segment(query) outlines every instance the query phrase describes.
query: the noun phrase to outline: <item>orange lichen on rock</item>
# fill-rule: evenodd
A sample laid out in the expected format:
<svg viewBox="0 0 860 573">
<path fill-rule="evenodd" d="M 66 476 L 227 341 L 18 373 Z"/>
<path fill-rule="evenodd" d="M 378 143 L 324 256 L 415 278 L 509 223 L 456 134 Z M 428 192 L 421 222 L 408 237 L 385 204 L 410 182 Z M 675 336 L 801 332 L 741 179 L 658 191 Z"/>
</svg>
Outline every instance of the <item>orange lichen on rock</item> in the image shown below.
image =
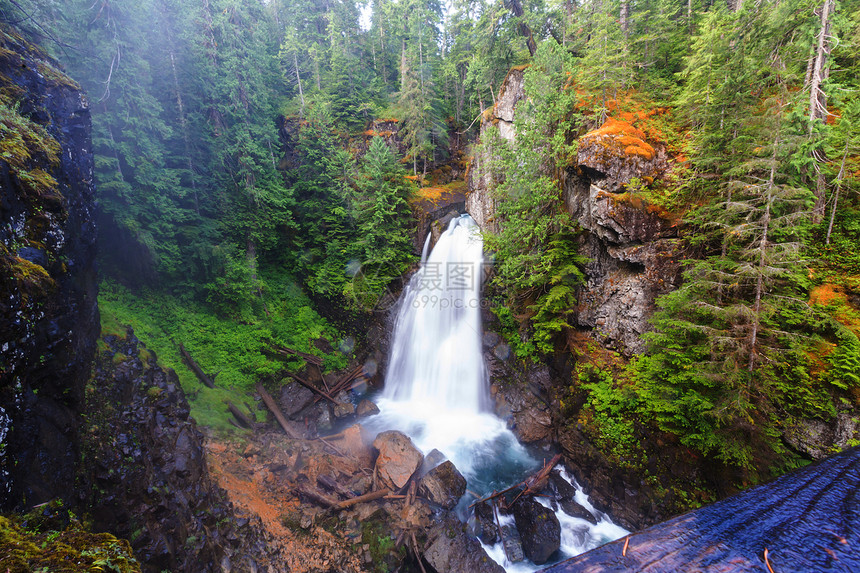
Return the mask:
<svg viewBox="0 0 860 573">
<path fill-rule="evenodd" d="M 637 155 L 650 161 L 654 156 L 654 148 L 645 141 L 646 137 L 645 133 L 634 127 L 628 122 L 609 117 L 600 128 L 584 135 L 582 140 L 601 138 L 603 146 L 610 146 L 626 155 Z"/>
</svg>

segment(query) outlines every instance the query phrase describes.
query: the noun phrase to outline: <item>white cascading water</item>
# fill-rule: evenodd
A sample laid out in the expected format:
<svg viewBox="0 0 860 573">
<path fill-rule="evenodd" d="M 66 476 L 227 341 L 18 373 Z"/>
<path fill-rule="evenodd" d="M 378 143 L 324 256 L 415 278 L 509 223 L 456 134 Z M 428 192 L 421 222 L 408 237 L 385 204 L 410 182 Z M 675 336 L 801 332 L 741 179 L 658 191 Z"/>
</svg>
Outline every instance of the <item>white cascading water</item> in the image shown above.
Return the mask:
<svg viewBox="0 0 860 573">
<path fill-rule="evenodd" d="M 477 225 L 467 214 L 453 220 L 428 256 L 429 236 L 424 248 L 421 266 L 404 290 L 397 315 L 384 393 L 378 401 L 380 413 L 364 424 L 374 431 L 397 429 L 409 435 L 425 455 L 435 448 L 451 460 L 467 480 L 469 490 L 480 495 L 504 488 L 520 480 L 540 464 L 518 442 L 502 420 L 489 411 L 488 381 L 482 354 L 481 293 L 483 274 L 483 245 Z M 574 555 L 627 533 L 601 515 L 597 527 L 583 520 L 567 516 L 559 511 L 559 519 L 563 526 L 561 552 L 565 557 Z M 510 564 L 500 545 L 486 548 L 490 556 L 511 572 L 534 571 L 536 567 L 528 563 Z"/>
</svg>

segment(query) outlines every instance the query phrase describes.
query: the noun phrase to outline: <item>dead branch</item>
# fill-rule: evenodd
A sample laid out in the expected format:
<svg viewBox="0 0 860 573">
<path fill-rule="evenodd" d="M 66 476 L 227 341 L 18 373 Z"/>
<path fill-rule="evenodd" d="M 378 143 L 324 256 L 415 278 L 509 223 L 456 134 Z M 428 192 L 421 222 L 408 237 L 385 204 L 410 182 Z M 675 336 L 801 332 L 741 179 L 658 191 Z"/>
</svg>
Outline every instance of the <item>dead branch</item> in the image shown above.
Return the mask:
<svg viewBox="0 0 860 573">
<path fill-rule="evenodd" d="M 329 394 L 322 390 L 314 386 L 297 375 L 291 373 L 289 376 L 302 385 L 316 393 L 320 396 L 323 397 L 336 404 L 337 403 Z"/>
<path fill-rule="evenodd" d="M 534 495 L 541 489 L 548 475 L 561 459 L 561 454 L 557 454 L 539 471 L 531 475 L 521 482 L 503 490 L 480 499 L 472 503 L 469 507 L 470 508 L 480 503 L 497 499 L 518 488 L 523 488 L 514 499 L 511 504 L 515 503 L 522 495 Z"/>
<path fill-rule="evenodd" d="M 333 508 L 338 506 L 338 502 L 334 500 L 312 487 L 306 486 L 297 486 L 296 489 L 298 493 L 315 501 L 329 508 Z"/>
<path fill-rule="evenodd" d="M 367 494 L 366 494 L 342 501 L 336 504 L 336 509 L 343 509 L 359 503 L 373 501 L 385 497 L 391 493 L 389 489 L 381 489 Z"/>
</svg>

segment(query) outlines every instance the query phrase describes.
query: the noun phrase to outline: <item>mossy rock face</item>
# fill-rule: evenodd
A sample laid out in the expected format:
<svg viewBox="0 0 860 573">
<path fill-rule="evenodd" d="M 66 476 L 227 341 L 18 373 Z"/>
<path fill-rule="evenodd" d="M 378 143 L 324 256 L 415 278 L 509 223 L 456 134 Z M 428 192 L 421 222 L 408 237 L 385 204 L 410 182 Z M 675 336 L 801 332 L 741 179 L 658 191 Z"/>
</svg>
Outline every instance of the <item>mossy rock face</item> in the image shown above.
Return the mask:
<svg viewBox="0 0 860 573">
<path fill-rule="evenodd" d="M 0 461 L 0 508 L 14 509 L 25 498 L 30 505 L 68 494 L 68 484 L 74 480 L 78 417 L 98 333 L 97 285 L 95 267 L 95 198 L 90 120 L 87 97 L 52 58 L 6 25 L 0 25 L 0 301 L 0 406 L 5 414 L 0 421 L 0 435 L 6 435 Z"/>
<path fill-rule="evenodd" d="M 0 516 L 0 570 L 10 573 L 28 573 L 42 571 L 54 573 L 67 572 L 101 572 L 130 573 L 141 572 L 141 567 L 133 556 L 130 543 L 107 533 L 93 533 L 86 530 L 78 521 L 68 519 L 68 513 L 54 506 L 25 515 Z M 58 524 L 58 513 L 66 516 L 60 530 L 49 528 Z"/>
</svg>

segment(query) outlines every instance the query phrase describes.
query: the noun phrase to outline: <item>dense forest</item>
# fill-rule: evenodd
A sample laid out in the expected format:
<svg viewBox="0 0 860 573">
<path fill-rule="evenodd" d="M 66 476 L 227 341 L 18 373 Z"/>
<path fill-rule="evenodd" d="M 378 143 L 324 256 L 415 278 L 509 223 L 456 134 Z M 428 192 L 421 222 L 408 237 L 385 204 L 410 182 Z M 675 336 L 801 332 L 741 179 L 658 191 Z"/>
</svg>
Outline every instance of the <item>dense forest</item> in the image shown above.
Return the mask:
<svg viewBox="0 0 860 573">
<path fill-rule="evenodd" d="M 276 343 L 313 353 L 320 338 L 349 355 L 354 345 L 355 325 L 416 262 L 410 202 L 424 190 L 457 183 L 450 167 L 466 160 L 466 144 L 493 156 L 500 227 L 485 239 L 497 262 L 488 290 L 501 325 L 518 357 L 528 363 L 564 353 L 583 356 L 588 350 L 565 345 L 585 260 L 576 250 L 580 230 L 564 210 L 559 175 L 575 162 L 579 137 L 629 117 L 668 149 L 673 167 L 663 178 L 634 180 L 625 189 L 651 208 L 675 216 L 681 229 L 677 247 L 685 259 L 682 287 L 660 298 L 644 355 L 579 361 L 569 382 L 572 393 L 586 391 L 583 419 L 606 454 L 622 464 L 639 464 L 638 439 L 648 427 L 672 434 L 693 451 L 743 471 L 746 481 L 758 480 L 807 462 L 783 441 L 783 431 L 794 419 L 829 419 L 860 404 L 860 97 L 860 3 L 856 0 L 737 0 L 727 3 L 692 0 L 456 0 L 443 4 L 435 0 L 141 0 L 137 2 L 0 0 L 0 20 L 19 26 L 53 53 L 90 95 L 102 243 L 101 311 L 104 328 L 128 322 L 165 363 L 180 370 L 174 340 L 221 372 L 219 389 L 204 388 L 190 373 L 180 374 L 199 422 L 227 431 L 222 399 L 241 400 L 258 379 L 269 380 L 283 366 L 259 350 Z M 482 120 L 495 104 L 507 72 L 524 65 L 527 99 L 516 119 L 516 142 L 503 141 L 490 126 L 478 141 Z M 344 367 L 346 358 L 329 352 L 325 368 Z M 3 95 L 3 113 L 14 113 L 14 100 Z"/>
</svg>

